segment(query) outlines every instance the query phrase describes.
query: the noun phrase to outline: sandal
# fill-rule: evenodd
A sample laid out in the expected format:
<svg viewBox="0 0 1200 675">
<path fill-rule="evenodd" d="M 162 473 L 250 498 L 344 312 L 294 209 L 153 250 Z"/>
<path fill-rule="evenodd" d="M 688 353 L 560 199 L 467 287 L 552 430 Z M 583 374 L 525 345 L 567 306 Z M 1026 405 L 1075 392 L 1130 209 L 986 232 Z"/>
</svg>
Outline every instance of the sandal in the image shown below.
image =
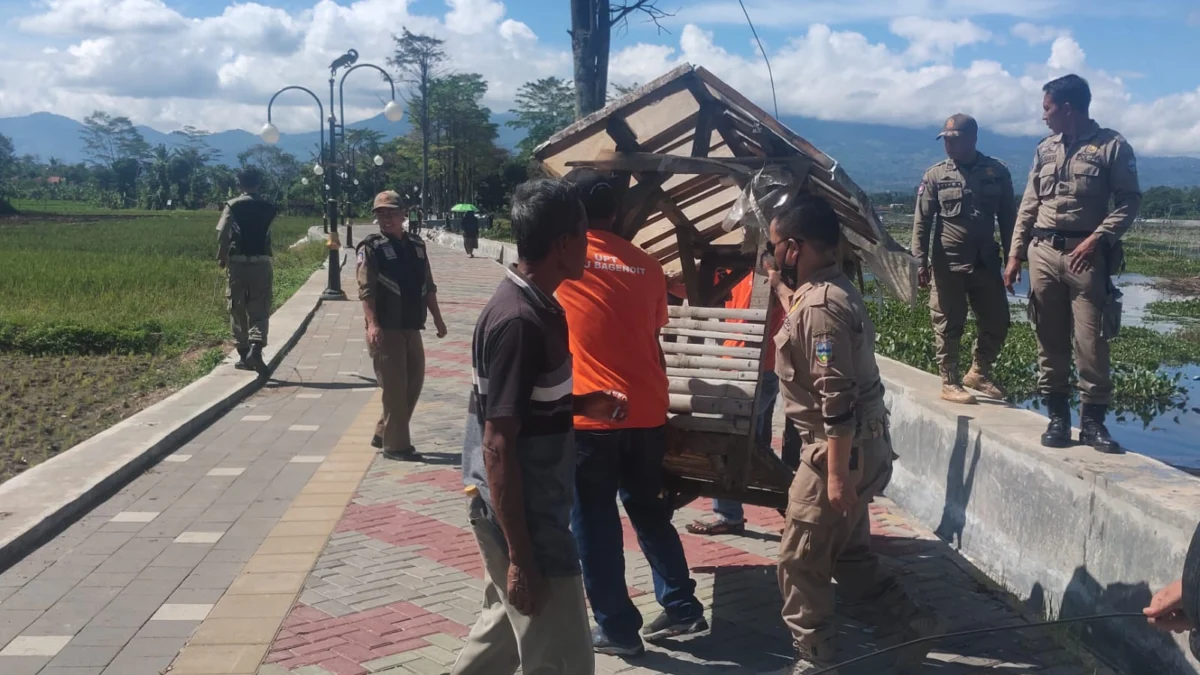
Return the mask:
<svg viewBox="0 0 1200 675">
<path fill-rule="evenodd" d="M 745 530 L 745 522 L 733 522 L 719 517 L 718 519 L 709 521 L 703 520 L 697 520 L 685 526 L 688 532 L 694 534 L 708 536 L 731 534 L 742 534 Z"/>
</svg>

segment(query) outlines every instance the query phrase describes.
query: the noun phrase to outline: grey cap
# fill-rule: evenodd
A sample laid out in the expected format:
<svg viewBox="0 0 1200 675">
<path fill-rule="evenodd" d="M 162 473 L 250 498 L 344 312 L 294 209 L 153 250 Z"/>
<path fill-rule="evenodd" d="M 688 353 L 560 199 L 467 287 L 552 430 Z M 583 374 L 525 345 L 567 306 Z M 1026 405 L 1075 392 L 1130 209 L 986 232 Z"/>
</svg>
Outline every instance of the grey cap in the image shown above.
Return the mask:
<svg viewBox="0 0 1200 675">
<path fill-rule="evenodd" d="M 968 115 L 959 113 L 952 116 L 946 120 L 941 131 L 936 138 L 940 139 L 944 137 L 956 137 L 966 135 L 977 135 L 978 131 L 978 125 L 975 119 Z"/>
</svg>

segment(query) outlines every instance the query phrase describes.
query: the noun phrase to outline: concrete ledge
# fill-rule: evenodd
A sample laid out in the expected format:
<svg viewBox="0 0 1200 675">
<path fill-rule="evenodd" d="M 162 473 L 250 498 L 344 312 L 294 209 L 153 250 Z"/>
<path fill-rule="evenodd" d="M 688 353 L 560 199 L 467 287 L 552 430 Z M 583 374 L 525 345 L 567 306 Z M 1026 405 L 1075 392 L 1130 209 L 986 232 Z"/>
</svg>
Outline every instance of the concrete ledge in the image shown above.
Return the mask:
<svg viewBox="0 0 1200 675">
<path fill-rule="evenodd" d="M 96 502 L 171 451 L 264 384 L 255 374 L 234 369 L 232 355 L 208 374 L 160 402 L 0 485 L 0 571 L 19 560 L 42 538 L 94 506 Z M 273 371 L 298 341 L 320 303 L 327 272 L 321 268 L 270 318 L 274 343 L 267 348 L 267 360 Z"/>
<path fill-rule="evenodd" d="M 955 546 L 981 571 L 1026 602 L 1029 608 L 1055 618 L 1114 612 L 1139 612 L 1157 589 L 1182 575 L 1184 558 L 1200 514 L 1200 480 L 1150 458 L 1131 453 L 1118 456 L 1103 455 L 1086 446 L 1054 451 L 1039 445 L 1047 420 L 1041 415 L 1003 405 L 957 406 L 938 399 L 939 378 L 882 357 L 879 362 L 887 389 L 895 450 L 900 456 L 887 496 Z M 1072 630 L 1096 653 L 1127 673 L 1197 673 L 1197 665 L 1183 639 L 1172 639 L 1135 620 L 1110 620 Z"/>
</svg>

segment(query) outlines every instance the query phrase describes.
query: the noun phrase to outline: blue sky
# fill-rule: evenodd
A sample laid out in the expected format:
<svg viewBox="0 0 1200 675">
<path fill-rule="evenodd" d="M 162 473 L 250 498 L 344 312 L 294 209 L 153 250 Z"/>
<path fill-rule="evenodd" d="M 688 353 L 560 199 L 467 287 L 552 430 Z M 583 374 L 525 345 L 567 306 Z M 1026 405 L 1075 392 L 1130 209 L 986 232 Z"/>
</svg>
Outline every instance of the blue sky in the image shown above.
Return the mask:
<svg viewBox="0 0 1200 675">
<path fill-rule="evenodd" d="M 953 112 L 966 110 L 1000 133 L 1041 134 L 1039 88 L 1046 78 L 1077 71 L 1093 83 L 1096 117 L 1152 154 L 1200 154 L 1200 3 L 1188 0 L 746 0 L 775 68 L 782 114 L 912 126 L 936 124 Z M 258 127 L 264 98 L 285 82 L 321 86 L 320 68 L 351 45 L 367 60 L 384 61 L 392 34 L 404 26 L 444 38 L 455 70 L 481 72 L 491 85 L 487 103 L 499 111 L 508 107 L 522 83 L 542 76 L 571 77 L 567 0 L 266 0 L 255 3 L 215 0 L 0 0 L 0 42 L 10 46 L 0 57 L 0 117 L 49 110 L 80 118 L 95 109 L 111 110 L 167 131 L 188 124 L 214 129 Z M 735 0 L 661 0 L 660 7 L 675 15 L 664 20 L 666 34 L 637 17 L 613 39 L 612 80 L 625 84 L 645 81 L 684 61 L 705 66 L 752 98 L 764 102 L 771 97 L 764 69 Z M 353 116 L 376 113 L 380 93 L 366 90 L 347 100 Z M 280 126 L 310 125 L 307 112 L 283 109 Z"/>
</svg>

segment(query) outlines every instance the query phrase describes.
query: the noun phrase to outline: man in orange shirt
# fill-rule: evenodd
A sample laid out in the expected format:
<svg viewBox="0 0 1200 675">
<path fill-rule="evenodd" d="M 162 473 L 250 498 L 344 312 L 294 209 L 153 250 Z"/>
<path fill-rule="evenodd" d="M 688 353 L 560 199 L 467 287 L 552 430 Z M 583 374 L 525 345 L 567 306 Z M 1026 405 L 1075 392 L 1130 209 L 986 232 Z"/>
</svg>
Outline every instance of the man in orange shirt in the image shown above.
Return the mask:
<svg viewBox="0 0 1200 675">
<path fill-rule="evenodd" d="M 770 343 L 764 353 L 758 400 L 759 413 L 756 419 L 756 437 L 760 445 L 769 447 L 773 438 L 773 413 L 779 393 L 779 381 L 774 371 L 775 363 L 775 350 Z M 688 532 L 701 535 L 742 534 L 745 528 L 743 503 L 726 499 L 713 499 L 714 518 L 697 520 L 687 526 Z M 783 463 L 794 470 L 799 465 L 801 444 L 799 434 L 790 420 L 785 420 L 782 454 Z M 724 304 L 727 309 L 750 309 L 755 276 L 751 274 L 733 288 L 731 298 Z M 769 293 L 768 324 L 764 339 L 771 340 L 780 329 L 786 316 L 774 293 Z M 743 347 L 745 342 L 727 339 L 724 346 Z"/>
<path fill-rule="evenodd" d="M 627 417 L 623 420 L 598 421 L 577 416 L 574 420 L 577 458 L 576 497 L 572 512 L 572 530 L 579 548 L 585 588 L 598 627 L 593 633 L 593 648 L 599 653 L 634 656 L 644 653 L 643 639 L 651 641 L 708 630 L 703 607 L 697 598 L 680 538 L 672 523 L 673 509 L 664 494 L 661 469 L 666 447 L 665 427 L 669 402 L 665 360 L 659 344 L 660 329 L 667 324 L 667 282 L 661 266 L 651 255 L 611 231 L 617 210 L 615 191 L 604 175 L 592 170 L 575 169 L 564 178 L 576 185 L 589 217 L 587 262 L 582 280 L 563 282 L 556 294 L 567 315 L 576 393 L 598 388 L 628 392 Z M 624 562 L 622 528 L 615 497 L 619 495 L 637 536 L 639 544 L 651 567 L 656 596 L 665 611 L 642 630 L 642 615 L 628 596 Z"/>
</svg>

